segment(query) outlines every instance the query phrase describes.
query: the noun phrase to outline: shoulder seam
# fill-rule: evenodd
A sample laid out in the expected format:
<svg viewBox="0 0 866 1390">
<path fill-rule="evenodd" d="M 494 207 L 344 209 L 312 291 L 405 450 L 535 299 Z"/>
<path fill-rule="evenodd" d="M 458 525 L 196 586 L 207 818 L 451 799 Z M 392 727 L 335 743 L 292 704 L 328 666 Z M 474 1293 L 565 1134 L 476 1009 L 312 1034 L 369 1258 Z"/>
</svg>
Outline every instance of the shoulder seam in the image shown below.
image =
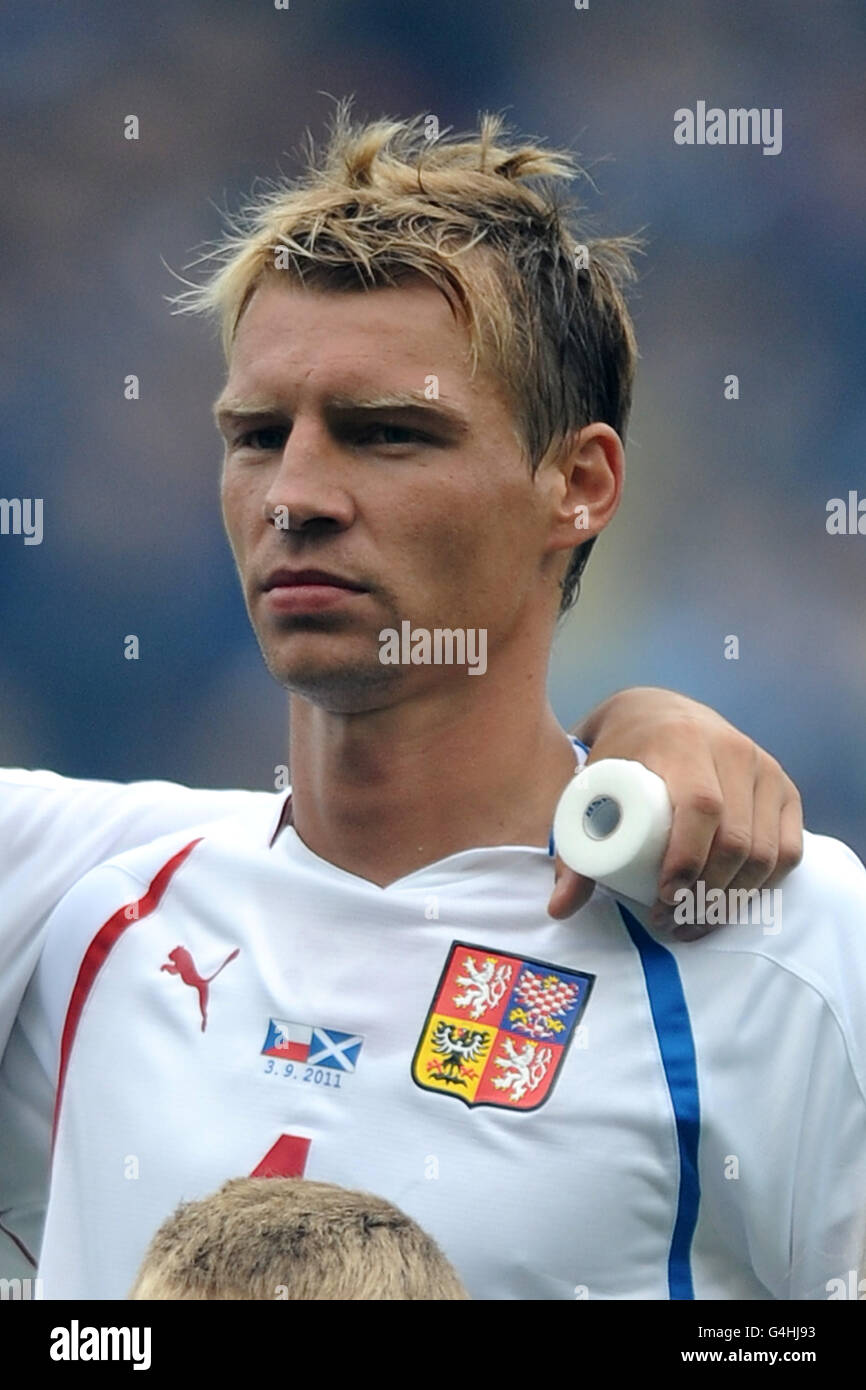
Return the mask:
<svg viewBox="0 0 866 1390">
<path fill-rule="evenodd" d="M 803 972 L 757 948 L 745 945 L 727 946 L 717 954 L 744 955 L 763 960 L 769 965 L 782 970 L 805 988 L 816 994 L 831 1017 L 840 1035 L 847 1060 L 861 1098 L 866 1106 L 866 1085 L 852 1056 L 847 1035 L 834 1005 L 827 992 L 814 980 L 806 976 Z"/>
</svg>

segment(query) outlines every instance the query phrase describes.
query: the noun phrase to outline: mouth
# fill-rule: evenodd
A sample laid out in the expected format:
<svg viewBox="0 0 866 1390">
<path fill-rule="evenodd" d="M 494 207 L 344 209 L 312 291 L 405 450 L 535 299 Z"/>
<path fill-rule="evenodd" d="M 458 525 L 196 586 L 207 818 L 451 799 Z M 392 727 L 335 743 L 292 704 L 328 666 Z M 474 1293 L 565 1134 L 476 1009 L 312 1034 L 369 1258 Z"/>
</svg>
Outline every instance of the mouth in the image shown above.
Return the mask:
<svg viewBox="0 0 866 1390">
<path fill-rule="evenodd" d="M 365 587 L 341 575 L 317 569 L 292 570 L 286 567 L 273 572 L 261 587 L 267 604 L 272 611 L 283 613 L 320 610 L 349 602 L 356 596 L 367 592 Z"/>
</svg>

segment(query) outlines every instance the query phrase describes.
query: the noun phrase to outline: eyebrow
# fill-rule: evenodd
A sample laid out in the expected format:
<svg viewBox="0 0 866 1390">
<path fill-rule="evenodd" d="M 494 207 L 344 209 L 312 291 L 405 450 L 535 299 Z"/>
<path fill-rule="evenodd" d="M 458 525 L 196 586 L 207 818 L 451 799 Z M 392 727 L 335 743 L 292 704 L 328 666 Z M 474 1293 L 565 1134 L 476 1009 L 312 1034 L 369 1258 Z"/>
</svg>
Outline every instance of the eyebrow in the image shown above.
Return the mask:
<svg viewBox="0 0 866 1390">
<path fill-rule="evenodd" d="M 326 402 L 326 413 L 355 414 L 394 411 L 422 411 L 432 419 L 437 419 L 459 436 L 469 432 L 469 421 L 461 410 L 440 398 L 429 399 L 423 391 L 402 391 L 373 396 L 331 395 Z M 284 414 L 284 407 L 265 400 L 257 403 L 231 397 L 220 397 L 213 405 L 213 415 L 218 427 L 231 422 Z"/>
</svg>

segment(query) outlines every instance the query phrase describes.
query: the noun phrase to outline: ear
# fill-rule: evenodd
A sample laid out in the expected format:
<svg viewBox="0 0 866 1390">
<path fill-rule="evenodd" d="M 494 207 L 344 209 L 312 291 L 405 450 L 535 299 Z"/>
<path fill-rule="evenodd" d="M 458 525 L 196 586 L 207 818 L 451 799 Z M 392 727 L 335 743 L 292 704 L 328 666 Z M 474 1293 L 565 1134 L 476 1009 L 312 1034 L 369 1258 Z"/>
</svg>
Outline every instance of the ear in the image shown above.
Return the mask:
<svg viewBox="0 0 866 1390">
<path fill-rule="evenodd" d="M 612 427 L 601 421 L 586 426 L 566 440 L 555 457 L 540 467 L 548 472 L 544 482 L 549 491 L 551 508 L 548 551 L 569 550 L 600 533 L 608 524 L 618 508 L 624 483 L 625 457 L 621 439 Z"/>
</svg>

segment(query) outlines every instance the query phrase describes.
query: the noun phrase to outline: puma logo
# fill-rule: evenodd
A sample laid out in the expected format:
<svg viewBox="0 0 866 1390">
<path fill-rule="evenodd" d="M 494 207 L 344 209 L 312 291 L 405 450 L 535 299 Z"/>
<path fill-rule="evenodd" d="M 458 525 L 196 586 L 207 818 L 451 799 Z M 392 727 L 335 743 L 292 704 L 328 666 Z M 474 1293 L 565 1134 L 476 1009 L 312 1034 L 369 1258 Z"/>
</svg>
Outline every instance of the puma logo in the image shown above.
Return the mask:
<svg viewBox="0 0 866 1390">
<path fill-rule="evenodd" d="M 213 974 L 207 977 L 200 975 L 189 951 L 184 946 L 178 946 L 169 953 L 168 962 L 161 965 L 160 970 L 180 977 L 183 983 L 197 990 L 202 1019 L 201 1028 L 202 1033 L 206 1030 L 209 987 L 210 982 L 239 954 L 239 947 L 231 952 Z"/>
</svg>

